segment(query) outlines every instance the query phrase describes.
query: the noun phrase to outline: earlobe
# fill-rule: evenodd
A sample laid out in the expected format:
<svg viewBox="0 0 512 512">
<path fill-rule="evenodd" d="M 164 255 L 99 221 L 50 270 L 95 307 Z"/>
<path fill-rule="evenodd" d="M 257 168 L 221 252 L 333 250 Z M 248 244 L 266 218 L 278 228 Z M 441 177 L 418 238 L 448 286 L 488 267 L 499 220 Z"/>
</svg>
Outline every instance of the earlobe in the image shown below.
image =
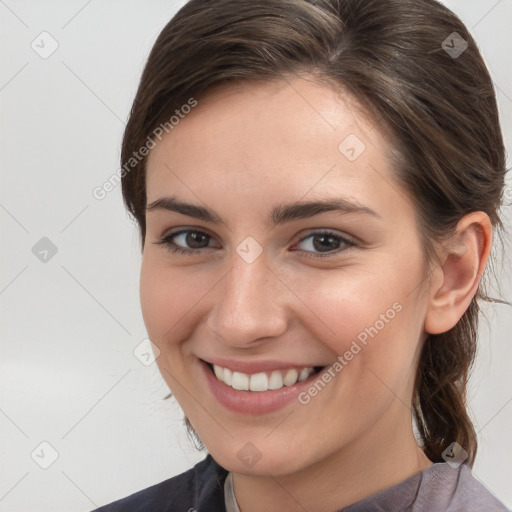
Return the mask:
<svg viewBox="0 0 512 512">
<path fill-rule="evenodd" d="M 467 309 L 476 293 L 489 256 L 492 242 L 492 228 L 490 220 L 487 214 L 483 212 L 472 212 L 461 219 L 453 236 L 442 245 L 440 252 L 440 266 L 436 269 L 436 273 L 440 274 L 440 279 L 432 281 L 428 302 L 424 328 L 427 333 L 434 334 L 439 334 L 447 331 L 454 327 Z"/>
</svg>

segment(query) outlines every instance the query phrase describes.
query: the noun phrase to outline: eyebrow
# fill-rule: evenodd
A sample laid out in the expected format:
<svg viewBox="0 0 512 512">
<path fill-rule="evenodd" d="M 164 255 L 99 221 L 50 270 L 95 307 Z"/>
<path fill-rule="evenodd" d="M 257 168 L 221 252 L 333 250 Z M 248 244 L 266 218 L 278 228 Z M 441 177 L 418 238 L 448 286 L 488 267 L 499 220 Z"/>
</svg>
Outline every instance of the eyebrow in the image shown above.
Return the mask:
<svg viewBox="0 0 512 512">
<path fill-rule="evenodd" d="M 329 212 L 338 212 L 344 214 L 363 214 L 372 216 L 378 218 L 382 218 L 378 213 L 366 206 L 345 198 L 332 198 L 324 200 L 299 202 L 279 205 L 273 208 L 269 216 L 269 222 L 275 226 L 296 220 L 309 218 L 322 213 Z M 161 210 L 175 212 L 204 221 L 216 224 L 223 224 L 227 225 L 219 215 L 214 211 L 206 207 L 189 203 L 179 200 L 174 196 L 165 196 L 157 199 L 146 207 L 146 212 Z"/>
</svg>

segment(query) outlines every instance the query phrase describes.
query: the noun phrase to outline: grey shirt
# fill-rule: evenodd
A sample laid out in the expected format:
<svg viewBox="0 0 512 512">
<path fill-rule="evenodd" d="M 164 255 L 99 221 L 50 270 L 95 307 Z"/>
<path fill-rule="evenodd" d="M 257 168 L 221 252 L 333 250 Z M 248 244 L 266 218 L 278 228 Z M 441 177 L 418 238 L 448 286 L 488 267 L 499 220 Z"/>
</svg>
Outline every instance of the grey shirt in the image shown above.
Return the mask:
<svg viewBox="0 0 512 512">
<path fill-rule="evenodd" d="M 346 507 L 338 512 L 506 512 L 508 509 L 494 497 L 490 491 L 473 476 L 469 467 L 463 464 L 454 469 L 446 463 L 435 463 L 422 471 L 395 485 Z M 209 455 L 188 471 L 99 508 L 94 512 L 239 512 L 231 485 L 231 477 L 227 470 L 222 467 Z"/>
<path fill-rule="evenodd" d="M 494 497 L 490 491 L 472 475 L 470 468 L 463 464 L 454 469 L 446 463 L 435 463 L 409 478 L 395 485 L 368 497 L 340 510 L 339 512 L 462 512 L 504 512 L 509 510 Z M 230 472 L 225 482 L 224 491 L 227 512 L 240 512 L 233 490 L 232 475 Z"/>
</svg>

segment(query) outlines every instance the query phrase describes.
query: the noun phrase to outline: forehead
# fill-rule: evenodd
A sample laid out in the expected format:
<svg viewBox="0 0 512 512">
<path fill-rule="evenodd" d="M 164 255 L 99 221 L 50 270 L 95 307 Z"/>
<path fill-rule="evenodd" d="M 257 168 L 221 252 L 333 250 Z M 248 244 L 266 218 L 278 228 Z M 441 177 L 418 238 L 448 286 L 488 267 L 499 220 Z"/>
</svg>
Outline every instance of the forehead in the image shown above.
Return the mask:
<svg viewBox="0 0 512 512">
<path fill-rule="evenodd" d="M 248 84 L 237 84 L 216 89 L 198 101 L 198 105 L 175 126 L 149 154 L 147 169 L 147 202 L 151 202 L 164 193 L 195 199 L 219 201 L 237 197 L 240 205 L 249 204 L 256 197 L 273 203 L 304 198 L 310 199 L 341 194 L 359 200 L 370 200 L 385 203 L 391 196 L 404 193 L 393 180 L 391 164 L 387 156 L 391 144 L 385 133 L 354 97 L 342 90 L 337 90 L 312 80 L 298 79 Z"/>
</svg>

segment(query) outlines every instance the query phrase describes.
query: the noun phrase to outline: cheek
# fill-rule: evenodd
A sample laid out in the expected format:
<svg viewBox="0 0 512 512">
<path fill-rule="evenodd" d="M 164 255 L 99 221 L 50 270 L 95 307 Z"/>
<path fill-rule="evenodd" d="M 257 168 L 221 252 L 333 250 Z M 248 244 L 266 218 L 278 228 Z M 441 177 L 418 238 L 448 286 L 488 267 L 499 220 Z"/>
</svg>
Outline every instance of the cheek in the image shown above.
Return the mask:
<svg viewBox="0 0 512 512">
<path fill-rule="evenodd" d="M 301 289 L 307 290 L 305 303 L 310 308 L 312 315 L 317 320 L 310 323 L 309 327 L 315 329 L 316 337 L 326 342 L 356 337 L 364 328 L 378 320 L 380 314 L 391 308 L 397 297 L 397 293 L 391 293 L 378 282 L 378 276 L 367 276 L 363 279 L 360 275 L 340 272 L 336 273 L 317 274 L 297 279 L 302 280 Z"/>
<path fill-rule="evenodd" d="M 334 377 L 331 393 L 333 407 L 327 407 L 322 399 L 312 399 L 311 405 L 318 414 L 323 414 L 333 435 L 349 421 L 355 430 L 364 429 L 367 422 L 374 421 L 388 408 L 395 397 L 405 404 L 409 403 L 410 385 L 415 374 L 417 349 L 421 331 L 421 300 L 409 293 L 414 276 L 410 274 L 407 281 L 389 277 L 404 275 L 398 272 L 384 275 L 377 273 L 349 277 L 349 273 L 339 273 L 337 278 L 316 279 L 317 286 L 311 288 L 307 303 L 317 316 L 311 315 L 312 320 L 304 325 L 315 339 L 329 347 L 337 356 L 337 362 L 332 365 Z"/>
<path fill-rule="evenodd" d="M 150 339 L 164 350 L 191 336 L 195 327 L 199 324 L 207 306 L 207 294 L 212 290 L 219 279 L 218 273 L 212 272 L 198 271 L 194 265 L 172 267 L 158 254 L 148 252 L 144 254 L 140 277 L 140 299 L 143 318 Z"/>
<path fill-rule="evenodd" d="M 162 286 L 160 285 L 153 267 L 149 262 L 150 259 L 145 251 L 143 259 L 140 276 L 140 296 L 141 308 L 144 321 L 149 336 L 152 341 L 156 342 L 155 333 L 159 331 L 159 323 L 162 319 L 159 310 L 163 307 L 161 298 L 162 294 Z"/>
<path fill-rule="evenodd" d="M 146 253 L 143 258 L 140 279 L 140 298 L 142 313 L 149 336 L 154 342 L 159 343 L 167 332 L 172 329 L 190 308 L 187 296 L 191 294 L 190 283 L 185 283 L 182 273 L 163 267 L 154 256 Z"/>
<path fill-rule="evenodd" d="M 348 360 L 358 359 L 357 366 L 377 366 L 384 368 L 393 366 L 406 366 L 412 359 L 421 330 L 421 301 L 417 294 L 411 292 L 420 278 L 420 270 L 419 266 L 405 274 L 397 268 L 391 268 L 386 272 L 378 271 L 325 273 L 295 278 L 297 285 L 308 292 L 304 294 L 309 311 L 307 327 L 313 338 L 319 340 L 338 355 L 346 354 Z"/>
</svg>

